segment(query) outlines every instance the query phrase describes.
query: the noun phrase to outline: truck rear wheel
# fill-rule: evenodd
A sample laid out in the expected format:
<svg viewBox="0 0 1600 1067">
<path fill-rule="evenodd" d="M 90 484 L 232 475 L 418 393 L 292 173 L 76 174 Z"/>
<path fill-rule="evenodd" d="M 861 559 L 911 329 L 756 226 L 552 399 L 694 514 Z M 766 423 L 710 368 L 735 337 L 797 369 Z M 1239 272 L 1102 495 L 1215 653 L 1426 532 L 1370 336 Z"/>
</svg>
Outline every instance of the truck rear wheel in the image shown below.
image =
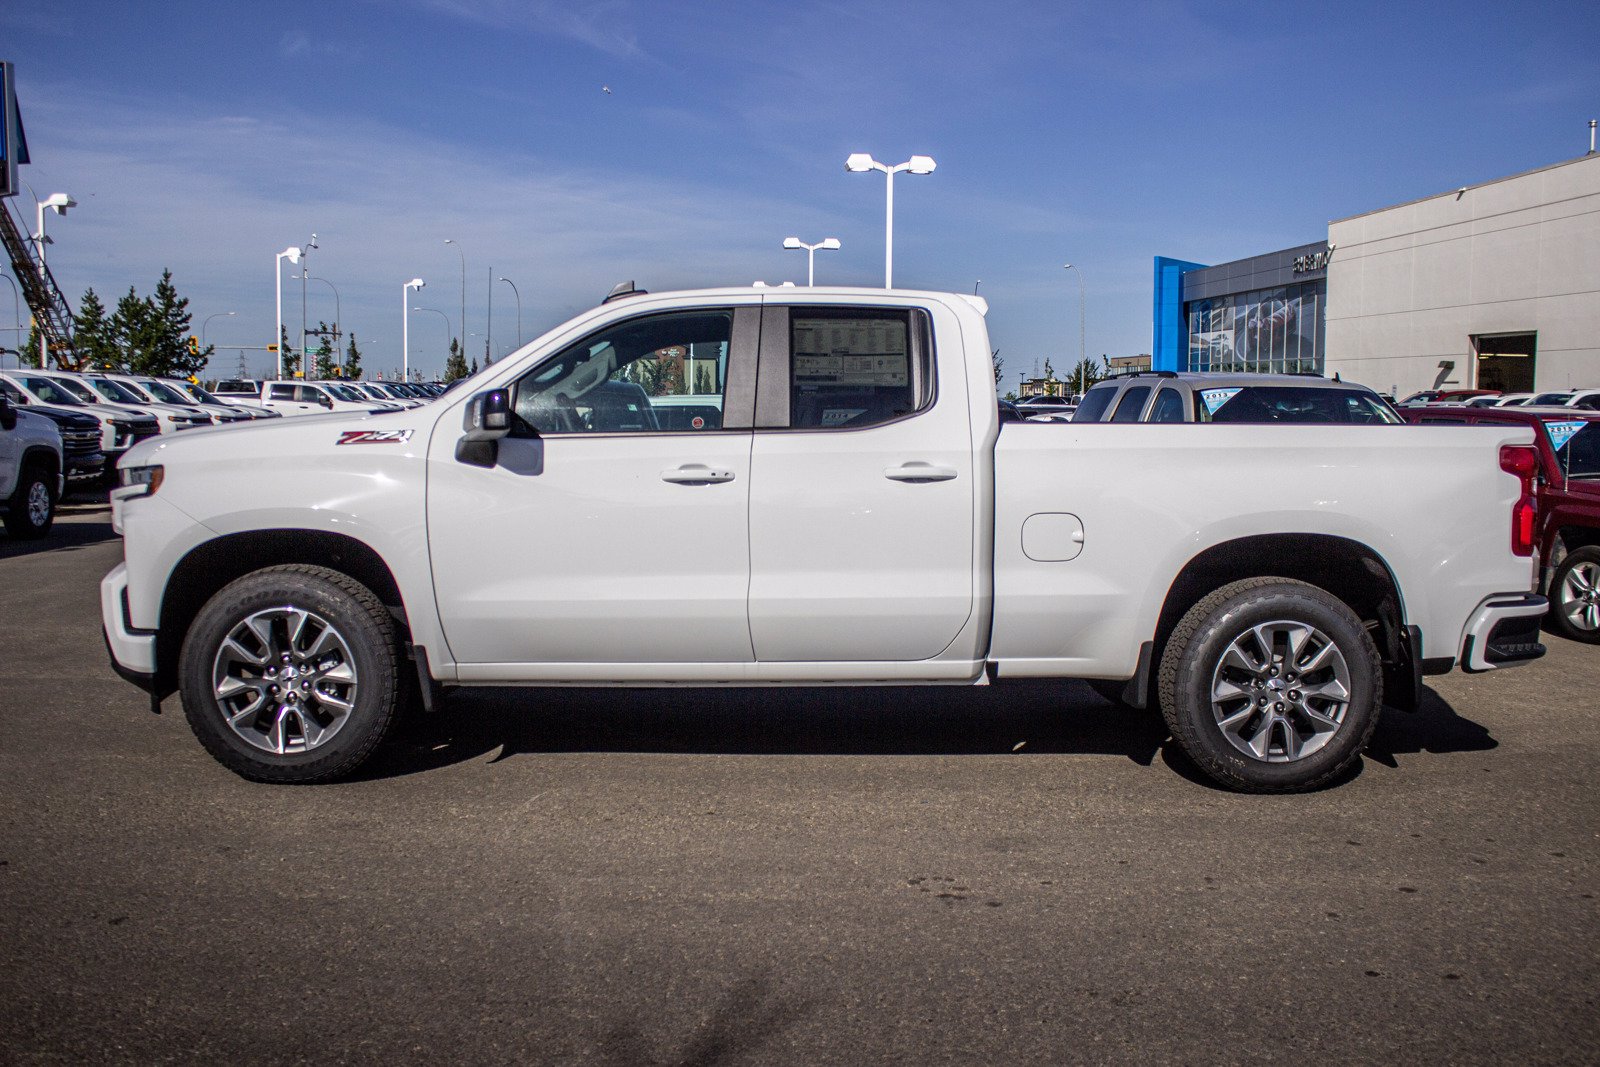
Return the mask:
<svg viewBox="0 0 1600 1067">
<path fill-rule="evenodd" d="M 1594 644 L 1600 642 L 1600 548 L 1586 547 L 1573 550 L 1564 557 L 1552 576 L 1550 591 L 1551 608 L 1547 617 L 1550 628 L 1560 635 L 1573 640 Z"/>
<path fill-rule="evenodd" d="M 4 518 L 5 528 L 11 536 L 20 539 L 38 539 L 47 535 L 53 523 L 57 501 L 53 475 L 40 463 L 35 461 L 28 464 L 20 474 L 13 494 L 9 501 Z"/>
<path fill-rule="evenodd" d="M 179 668 L 182 703 L 192 731 L 215 759 L 249 780 L 278 783 L 316 783 L 350 774 L 370 756 L 394 720 L 401 692 L 399 640 L 391 614 L 369 589 L 340 572 L 307 565 L 287 565 L 256 571 L 225 586 L 199 612 L 184 639 Z"/>
<path fill-rule="evenodd" d="M 1159 680 L 1162 711 L 1175 739 L 1207 774 L 1225 787 L 1246 792 L 1298 792 L 1323 786 L 1351 765 L 1372 735 L 1382 703 L 1382 674 L 1376 646 L 1358 618 L 1344 603 L 1318 587 L 1282 578 L 1258 578 L 1232 583 L 1203 598 L 1186 613 L 1170 637 L 1162 658 Z"/>
</svg>

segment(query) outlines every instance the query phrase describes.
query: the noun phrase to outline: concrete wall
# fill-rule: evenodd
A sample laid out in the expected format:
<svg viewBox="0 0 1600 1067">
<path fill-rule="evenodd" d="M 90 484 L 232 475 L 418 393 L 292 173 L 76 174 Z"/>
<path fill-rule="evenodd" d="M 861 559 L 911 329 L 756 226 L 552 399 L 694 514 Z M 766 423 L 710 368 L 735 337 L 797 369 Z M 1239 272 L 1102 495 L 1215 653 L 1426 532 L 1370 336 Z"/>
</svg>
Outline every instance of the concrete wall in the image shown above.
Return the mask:
<svg viewBox="0 0 1600 1067">
<path fill-rule="evenodd" d="M 1463 387 L 1476 384 L 1471 335 L 1537 331 L 1536 388 L 1600 387 L 1600 154 L 1528 173 L 1331 223 L 1326 322 L 1326 372 L 1401 395 L 1440 384 L 1440 361 L 1454 361 L 1444 380 Z"/>
</svg>

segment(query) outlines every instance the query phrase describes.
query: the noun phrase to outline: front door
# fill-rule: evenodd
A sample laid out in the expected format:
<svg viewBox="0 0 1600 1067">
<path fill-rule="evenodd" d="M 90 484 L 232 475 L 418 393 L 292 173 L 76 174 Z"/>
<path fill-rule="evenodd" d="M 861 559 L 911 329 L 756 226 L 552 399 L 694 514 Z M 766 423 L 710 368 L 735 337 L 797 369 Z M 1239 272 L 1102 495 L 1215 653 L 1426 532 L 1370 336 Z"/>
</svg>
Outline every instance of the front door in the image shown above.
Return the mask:
<svg viewBox="0 0 1600 1067">
<path fill-rule="evenodd" d="M 750 503 L 750 624 L 756 658 L 761 662 L 908 661 L 936 658 L 961 631 L 974 607 L 975 483 L 966 383 L 959 371 L 936 379 L 929 310 L 908 307 L 769 307 L 764 311 Z M 960 368 L 959 355 L 946 366 Z"/>
<path fill-rule="evenodd" d="M 559 676 L 629 681 L 625 664 L 750 663 L 753 657 L 746 613 L 749 561 L 746 527 L 750 486 L 750 402 L 741 404 L 738 381 L 752 371 L 757 308 L 715 307 L 634 317 L 614 323 L 538 362 L 513 385 L 514 433 L 499 443 L 499 460 L 490 470 L 462 463 L 454 456 L 459 435 L 443 422 L 431 441 L 428 513 L 433 570 L 444 632 L 457 664 L 561 665 Z M 692 389 L 697 398 L 693 417 L 680 419 L 681 400 Z"/>
</svg>

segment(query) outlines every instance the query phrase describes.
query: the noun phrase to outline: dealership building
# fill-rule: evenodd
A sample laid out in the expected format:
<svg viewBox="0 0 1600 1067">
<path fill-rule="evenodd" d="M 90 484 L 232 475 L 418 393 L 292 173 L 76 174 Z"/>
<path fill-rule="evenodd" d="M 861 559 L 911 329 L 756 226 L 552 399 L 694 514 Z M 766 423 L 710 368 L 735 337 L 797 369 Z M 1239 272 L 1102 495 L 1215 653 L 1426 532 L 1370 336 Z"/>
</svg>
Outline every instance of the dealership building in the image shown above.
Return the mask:
<svg viewBox="0 0 1600 1067">
<path fill-rule="evenodd" d="M 1401 395 L 1428 388 L 1479 388 L 1519 391 L 1600 386 L 1600 153 L 1332 222 L 1325 240 L 1218 265 L 1155 258 L 1153 367 L 1158 370 L 1308 372 L 1334 375 Z"/>
</svg>

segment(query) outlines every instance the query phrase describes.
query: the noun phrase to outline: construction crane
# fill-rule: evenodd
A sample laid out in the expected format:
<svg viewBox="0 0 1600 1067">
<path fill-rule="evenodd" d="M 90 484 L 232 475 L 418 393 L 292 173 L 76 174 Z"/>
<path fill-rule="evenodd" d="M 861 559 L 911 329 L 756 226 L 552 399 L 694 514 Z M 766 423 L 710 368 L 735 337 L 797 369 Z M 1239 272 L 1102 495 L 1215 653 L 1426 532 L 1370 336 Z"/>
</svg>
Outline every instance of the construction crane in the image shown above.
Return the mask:
<svg viewBox="0 0 1600 1067">
<path fill-rule="evenodd" d="M 32 241 L 19 232 L 8 203 L 0 212 L 0 243 L 4 244 L 15 277 L 33 317 L 34 324 L 43 336 L 50 355 L 58 366 L 78 370 L 80 364 L 72 345 L 73 315 L 70 307 Z"/>
</svg>

